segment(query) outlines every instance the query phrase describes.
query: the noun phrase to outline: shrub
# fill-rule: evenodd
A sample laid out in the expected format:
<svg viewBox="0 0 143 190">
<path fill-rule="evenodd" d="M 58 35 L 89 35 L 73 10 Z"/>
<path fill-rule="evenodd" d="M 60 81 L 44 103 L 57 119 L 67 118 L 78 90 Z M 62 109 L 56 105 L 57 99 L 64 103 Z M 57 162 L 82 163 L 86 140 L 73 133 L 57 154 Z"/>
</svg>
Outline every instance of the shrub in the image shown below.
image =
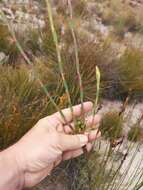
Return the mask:
<svg viewBox="0 0 143 190">
<path fill-rule="evenodd" d="M 106 5 L 101 13 L 101 17 L 102 17 L 104 23 L 110 25 L 112 25 L 114 29 L 113 28 L 113 33 L 120 37 L 124 37 L 125 32 L 130 31 L 136 31 L 138 24 L 137 20 L 136 19 L 136 14 L 130 6 L 125 2 L 120 1 L 122 0 L 118 0 L 115 2 L 116 1 L 111 1 L 107 3 L 106 4 Z"/>
<path fill-rule="evenodd" d="M 21 60 L 22 58 L 21 54 L 18 48 L 17 47 L 16 43 L 13 37 L 11 36 L 10 31 L 9 31 L 7 26 L 2 23 L 0 23 L 0 51 L 5 53 L 8 57 L 7 62 L 8 64 L 15 65 L 15 64 L 19 59 L 22 62 Z M 23 36 L 19 34 L 21 33 L 17 33 L 17 37 L 21 44 L 24 49 L 24 45 L 25 41 L 24 37 L 21 37 Z"/>
<path fill-rule="evenodd" d="M 117 139 L 121 137 L 122 137 L 123 133 L 122 135 L 123 120 L 122 115 L 121 117 L 117 111 L 111 111 L 106 113 L 105 113 L 102 120 L 100 128 L 102 134 L 105 138 L 110 140 L 112 142 Z"/>
<path fill-rule="evenodd" d="M 142 132 L 142 130 L 140 126 L 134 125 L 136 126 L 133 126 L 130 130 L 128 134 L 128 140 L 131 141 L 136 142 L 140 140 L 141 140 Z"/>
<path fill-rule="evenodd" d="M 81 17 L 85 15 L 86 11 L 86 1 L 82 0 L 77 1 L 75 0 L 72 1 L 72 6 L 74 14 L 74 16 L 79 17 Z M 57 5 L 57 9 L 58 13 L 62 14 L 64 15 L 69 11 L 67 10 L 67 12 L 64 10 L 67 9 L 68 9 L 68 8 L 67 3 L 61 3 L 61 2 L 59 3 L 58 1 Z"/>
<path fill-rule="evenodd" d="M 121 15 L 118 15 L 118 16 L 114 22 L 113 24 L 114 28 L 115 35 L 116 34 L 120 36 L 124 36 L 125 33 L 129 31 L 134 31 L 136 28 L 136 21 L 134 16 L 132 12 L 125 12 L 121 13 Z"/>
<path fill-rule="evenodd" d="M 119 62 L 119 67 L 120 81 L 121 87 L 123 92 L 126 93 L 130 91 L 132 91 L 133 95 L 137 97 L 142 97 L 143 87 L 143 74 L 142 76 L 143 70 L 143 54 L 141 50 L 135 49 L 130 49 L 132 48 L 128 49 L 127 49 L 120 59 Z"/>
<path fill-rule="evenodd" d="M 41 118 L 48 114 L 49 114 L 56 110 L 54 108 L 50 106 L 47 98 L 41 89 L 38 85 L 35 79 L 33 81 L 31 77 L 30 78 L 30 73 L 28 68 L 22 66 L 21 68 L 17 69 L 13 69 L 10 67 L 0 67 L 0 73 L 1 71 L 0 80 L 0 113 L 1 117 L 0 126 L 0 149 L 3 149 L 17 141 L 24 134 Z M 48 105 L 48 110 L 47 108 Z"/>
<path fill-rule="evenodd" d="M 7 48 L 8 44 L 9 32 L 7 27 L 5 25 L 1 24 L 0 25 L 0 50 L 1 52 L 4 51 L 2 52 L 7 53 L 7 50 L 8 46 Z"/>
<path fill-rule="evenodd" d="M 117 93 L 116 89 L 118 85 L 119 81 L 118 76 L 118 72 L 116 64 L 116 54 L 113 49 L 111 45 L 112 41 L 113 40 L 108 38 L 98 43 L 90 42 L 88 43 L 84 41 L 79 42 L 79 51 L 78 49 L 79 55 L 79 60 L 81 69 L 81 73 L 83 81 L 84 91 L 85 95 L 91 99 L 91 100 L 95 98 L 96 90 L 96 79 L 95 68 L 97 65 L 100 69 L 101 73 L 101 79 L 100 90 L 101 94 L 100 94 L 102 97 L 111 98 L 120 96 Z"/>
</svg>

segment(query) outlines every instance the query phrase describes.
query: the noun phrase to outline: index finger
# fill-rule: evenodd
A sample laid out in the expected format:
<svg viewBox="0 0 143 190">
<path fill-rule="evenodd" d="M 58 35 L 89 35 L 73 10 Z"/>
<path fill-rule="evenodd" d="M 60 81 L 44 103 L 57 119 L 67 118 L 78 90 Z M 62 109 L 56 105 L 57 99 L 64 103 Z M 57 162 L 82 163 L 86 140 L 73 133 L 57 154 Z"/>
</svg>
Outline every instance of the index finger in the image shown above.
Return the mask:
<svg viewBox="0 0 143 190">
<path fill-rule="evenodd" d="M 73 119 L 73 117 L 80 117 L 84 112 L 84 114 L 89 112 L 91 111 L 93 107 L 93 103 L 91 102 L 87 102 L 83 103 L 83 109 L 82 111 L 82 106 L 81 104 L 74 106 L 73 107 L 73 114 L 72 112 L 70 108 L 69 108 L 62 110 L 62 112 L 65 118 L 65 121 L 59 112 L 56 113 L 52 116 L 56 117 L 56 120 L 57 118 L 59 122 L 63 124 L 66 124 L 66 122 L 71 122 Z"/>
</svg>

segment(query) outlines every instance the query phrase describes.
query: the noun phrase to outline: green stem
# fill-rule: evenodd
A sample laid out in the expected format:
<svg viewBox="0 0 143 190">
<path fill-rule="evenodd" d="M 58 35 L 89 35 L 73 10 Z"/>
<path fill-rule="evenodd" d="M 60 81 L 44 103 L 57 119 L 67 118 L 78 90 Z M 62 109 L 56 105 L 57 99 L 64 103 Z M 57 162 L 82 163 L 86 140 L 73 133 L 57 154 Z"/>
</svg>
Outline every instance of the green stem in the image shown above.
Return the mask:
<svg viewBox="0 0 143 190">
<path fill-rule="evenodd" d="M 92 115 L 93 115 L 93 120 L 95 115 L 96 114 L 98 102 L 99 101 L 100 89 L 100 84 L 101 76 L 99 68 L 96 66 L 96 82 L 97 80 L 96 85 L 96 98 L 94 103 Z"/>
<path fill-rule="evenodd" d="M 114 172 L 113 168 L 114 170 L 114 157 L 112 155 L 112 161 L 111 159 L 112 162 L 109 172 L 108 171 L 109 176 Z M 118 148 L 117 151 L 118 153 L 120 149 L 120 148 L 122 144 L 123 143 L 121 143 Z M 108 179 L 107 179 L 103 182 L 106 183 L 108 182 Z M 105 190 L 106 187 L 104 187 L 103 190 Z M 115 149 L 113 152 L 114 155 L 115 151 Z M 109 182 L 110 184 L 110 179 Z"/>
<path fill-rule="evenodd" d="M 71 32 L 73 39 L 74 45 L 75 57 L 75 61 L 77 73 L 79 84 L 80 92 L 81 108 L 82 115 L 84 116 L 84 111 L 83 104 L 84 94 L 83 89 L 82 78 L 80 72 L 80 65 L 79 61 L 78 48 L 76 36 L 73 25 L 73 11 L 72 7 L 71 0 L 68 0 L 68 4 L 70 15 L 70 23 L 71 21 L 70 26 Z M 84 117 L 83 118 L 84 120 Z"/>
<path fill-rule="evenodd" d="M 66 81 L 63 67 L 63 63 L 62 61 L 60 49 L 57 35 L 54 24 L 52 12 L 52 8 L 49 0 L 45 0 L 47 5 L 47 9 L 49 18 L 50 24 L 51 29 L 53 38 L 55 44 L 57 55 L 58 63 L 60 72 L 63 82 L 65 89 L 69 104 L 71 112 L 73 117 L 74 122 L 75 124 L 75 120 L 74 117 L 72 104 L 69 92 L 68 86 Z"/>
<path fill-rule="evenodd" d="M 93 126 L 94 122 L 94 118 L 97 111 L 97 107 L 99 99 L 100 91 L 100 86 L 101 76 L 99 68 L 96 66 L 96 96 L 95 101 L 93 107 L 92 113 L 92 117 L 93 117 L 91 126 Z M 97 136 L 99 132 L 99 130 L 98 128 L 96 135 Z M 95 144 L 94 142 L 94 144 L 93 147 Z"/>
</svg>

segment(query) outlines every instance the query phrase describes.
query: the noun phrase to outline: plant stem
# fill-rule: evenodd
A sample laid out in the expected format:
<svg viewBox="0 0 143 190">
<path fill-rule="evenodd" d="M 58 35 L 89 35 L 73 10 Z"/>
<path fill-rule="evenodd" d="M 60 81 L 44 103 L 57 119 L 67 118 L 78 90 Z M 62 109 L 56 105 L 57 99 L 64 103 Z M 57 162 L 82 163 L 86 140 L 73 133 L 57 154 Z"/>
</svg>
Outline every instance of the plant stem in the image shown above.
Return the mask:
<svg viewBox="0 0 143 190">
<path fill-rule="evenodd" d="M 69 104 L 71 112 L 73 117 L 74 122 L 75 124 L 75 120 L 74 118 L 72 104 L 69 91 L 68 86 L 66 81 L 64 72 L 62 59 L 61 56 L 60 47 L 58 41 L 58 39 L 54 24 L 52 12 L 52 8 L 49 0 L 45 0 L 46 2 L 48 14 L 49 18 L 50 24 L 51 29 L 53 38 L 55 45 L 57 54 L 58 64 L 60 72 L 63 82 L 65 89 Z"/>
<path fill-rule="evenodd" d="M 140 145 L 138 145 L 134 152 L 132 157 L 128 165 L 127 164 L 127 169 L 125 171 L 122 175 L 120 179 L 119 178 L 119 183 L 118 184 L 114 183 L 117 181 L 115 179 L 117 179 L 117 175 L 114 176 L 113 180 L 114 178 L 114 182 L 111 190 L 115 189 L 114 188 L 118 190 L 121 189 L 119 188 L 123 185 L 123 181 L 124 182 L 129 170 L 130 170 L 130 169 L 135 158 L 137 154 L 138 150 L 138 147 L 139 149 Z M 128 147 L 127 156 L 128 154 L 128 153 L 131 147 L 131 144 L 129 148 Z M 119 171 L 122 166 L 124 162 L 123 160 L 122 164 L 118 170 Z M 117 174 L 117 172 L 115 173 Z"/>
<path fill-rule="evenodd" d="M 97 80 L 96 85 L 96 98 L 94 103 L 92 115 L 93 115 L 93 120 L 96 113 L 98 103 L 99 99 L 100 89 L 100 84 L 101 76 L 99 68 L 96 66 L 96 82 Z"/>
<path fill-rule="evenodd" d="M 97 111 L 97 107 L 99 99 L 100 89 L 100 84 L 101 76 L 99 68 L 96 66 L 96 96 L 95 101 L 93 106 L 92 115 L 93 119 L 92 120 L 92 125 L 90 126 L 93 126 L 94 120 L 95 115 Z M 97 136 L 99 132 L 99 128 L 97 131 L 96 137 Z"/>
<path fill-rule="evenodd" d="M 134 180 L 139 174 L 140 167 L 142 164 L 143 160 L 143 156 L 142 155 L 142 159 L 137 163 L 135 171 L 129 178 L 128 180 L 129 182 L 128 181 L 127 186 L 125 190 L 127 190 L 131 187 L 129 186 L 132 185 L 132 183 Z M 140 175 L 139 179 L 134 187 L 134 189 L 140 180 L 141 176 Z"/>
<path fill-rule="evenodd" d="M 73 39 L 74 44 L 75 58 L 75 66 L 76 64 L 77 75 L 79 83 L 80 92 L 81 108 L 81 112 L 84 120 L 84 111 L 83 104 L 84 94 L 83 89 L 82 78 L 80 72 L 80 65 L 79 61 L 78 48 L 76 36 L 73 25 L 73 11 L 72 7 L 71 0 L 68 0 L 68 4 L 70 15 L 70 26 L 71 32 Z"/>
</svg>

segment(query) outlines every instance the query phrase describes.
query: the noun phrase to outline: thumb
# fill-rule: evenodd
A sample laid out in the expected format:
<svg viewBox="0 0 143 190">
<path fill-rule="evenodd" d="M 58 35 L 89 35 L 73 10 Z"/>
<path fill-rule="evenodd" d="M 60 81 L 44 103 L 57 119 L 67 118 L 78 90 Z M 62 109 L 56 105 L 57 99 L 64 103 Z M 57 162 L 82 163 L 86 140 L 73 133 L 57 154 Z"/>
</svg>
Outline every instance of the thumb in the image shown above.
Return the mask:
<svg viewBox="0 0 143 190">
<path fill-rule="evenodd" d="M 60 141 L 60 147 L 62 151 L 66 151 L 71 150 L 78 149 L 84 146 L 88 143 L 88 137 L 85 135 L 69 135 L 61 134 Z"/>
</svg>

